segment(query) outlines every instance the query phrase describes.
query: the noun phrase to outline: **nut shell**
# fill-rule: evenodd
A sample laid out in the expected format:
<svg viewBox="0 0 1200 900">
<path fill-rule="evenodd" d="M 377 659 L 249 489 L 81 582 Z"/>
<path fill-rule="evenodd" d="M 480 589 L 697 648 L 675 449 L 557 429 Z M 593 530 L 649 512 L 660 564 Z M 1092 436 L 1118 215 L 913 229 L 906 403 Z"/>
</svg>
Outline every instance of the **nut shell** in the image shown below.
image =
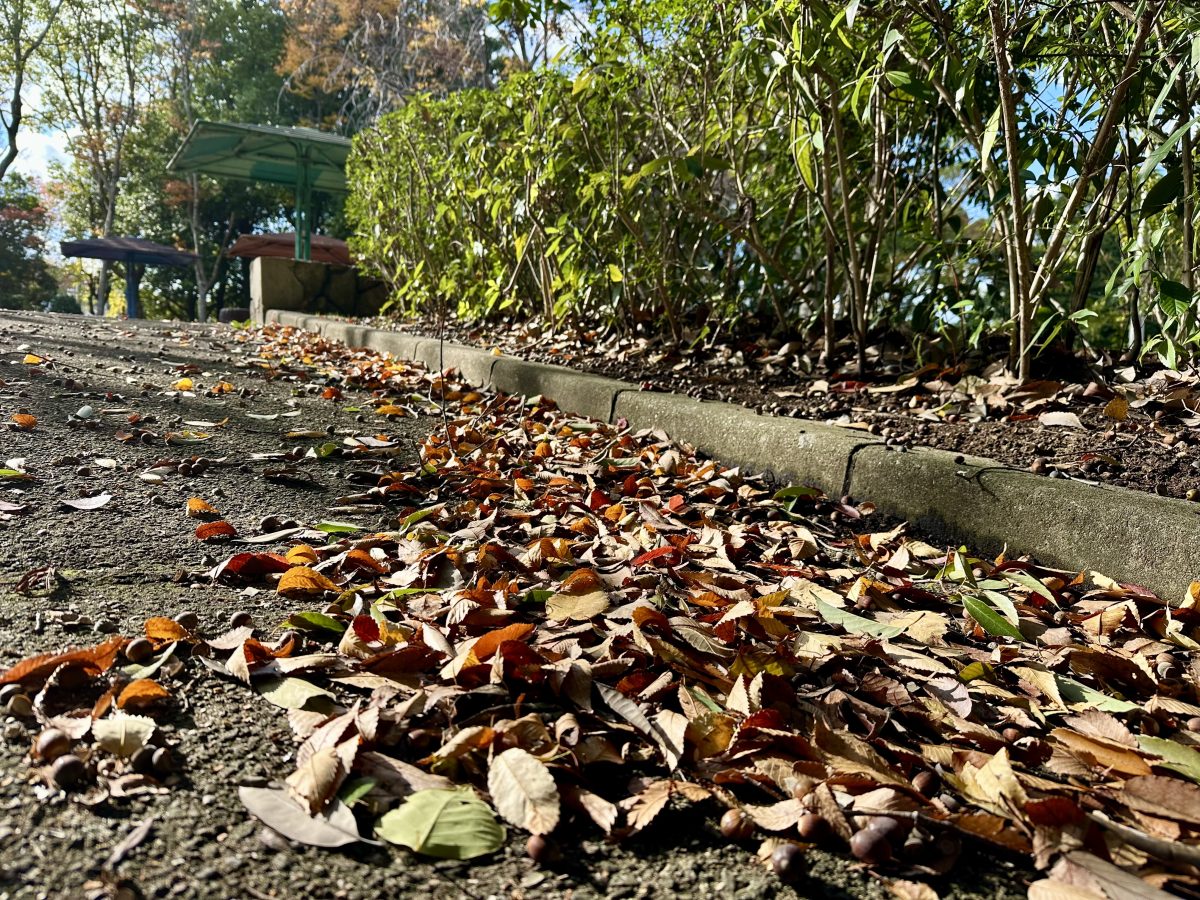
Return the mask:
<svg viewBox="0 0 1200 900">
<path fill-rule="evenodd" d="M 40 733 L 35 744 L 35 752 L 37 757 L 47 762 L 52 762 L 69 751 L 72 743 L 70 737 L 64 732 L 57 728 L 49 728 Z"/>
<path fill-rule="evenodd" d="M 850 849 L 855 858 L 869 865 L 876 865 L 884 863 L 890 860 L 893 854 L 892 844 L 882 829 L 872 828 L 864 828 L 853 835 L 850 841 Z"/>
<path fill-rule="evenodd" d="M 748 839 L 754 832 L 755 824 L 752 818 L 740 809 L 733 808 L 726 811 L 720 821 L 720 830 L 723 836 L 732 841 L 742 841 Z"/>
<path fill-rule="evenodd" d="M 154 645 L 148 638 L 140 637 L 129 642 L 124 649 L 125 656 L 131 663 L 138 664 L 144 662 L 152 656 L 154 651 Z"/>
<path fill-rule="evenodd" d="M 66 754 L 57 758 L 51 766 L 50 776 L 56 786 L 64 790 L 69 790 L 76 787 L 85 782 L 88 777 L 88 771 L 86 765 L 79 757 L 72 754 Z"/>
<path fill-rule="evenodd" d="M 804 855 L 802 849 L 794 843 L 784 843 L 775 848 L 770 857 L 770 863 L 773 873 L 785 881 L 793 881 L 798 879 L 804 870 Z"/>
</svg>

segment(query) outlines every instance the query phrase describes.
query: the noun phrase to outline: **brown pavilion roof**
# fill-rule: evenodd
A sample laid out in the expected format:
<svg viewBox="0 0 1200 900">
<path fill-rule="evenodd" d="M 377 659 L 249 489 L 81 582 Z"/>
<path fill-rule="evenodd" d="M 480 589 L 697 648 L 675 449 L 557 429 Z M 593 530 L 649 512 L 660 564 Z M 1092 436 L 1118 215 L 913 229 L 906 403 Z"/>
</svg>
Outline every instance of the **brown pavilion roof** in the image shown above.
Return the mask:
<svg viewBox="0 0 1200 900">
<path fill-rule="evenodd" d="M 189 266 L 196 260 L 196 254 L 147 240 L 129 237 L 107 237 L 65 241 L 60 244 L 62 254 L 67 257 L 83 257 L 96 259 L 138 263 L 155 266 Z"/>
</svg>

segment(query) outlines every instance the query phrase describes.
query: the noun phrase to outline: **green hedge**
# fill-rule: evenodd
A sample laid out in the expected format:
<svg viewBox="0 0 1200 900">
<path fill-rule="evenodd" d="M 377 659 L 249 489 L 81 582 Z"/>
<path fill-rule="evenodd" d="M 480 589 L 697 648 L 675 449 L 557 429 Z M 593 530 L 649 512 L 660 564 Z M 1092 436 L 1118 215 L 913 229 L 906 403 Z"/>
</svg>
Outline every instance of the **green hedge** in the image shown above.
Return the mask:
<svg viewBox="0 0 1200 900">
<path fill-rule="evenodd" d="M 707 20 L 696 19 L 667 33 L 659 23 L 660 49 L 636 47 L 631 32 L 600 34 L 586 50 L 590 65 L 573 75 L 546 70 L 512 76 L 494 90 L 470 90 L 441 99 L 417 98 L 356 138 L 348 173 L 354 191 L 348 209 L 356 254 L 394 286 L 394 308 L 415 313 L 443 301 L 474 318 L 499 311 L 583 322 L 659 323 L 678 337 L 687 325 L 768 311 L 785 321 L 798 311 L 802 286 L 795 273 L 812 269 L 810 233 L 797 209 L 801 185 L 784 127 L 762 127 L 780 112 L 766 108 L 751 79 L 737 85 L 746 50 Z"/>
</svg>

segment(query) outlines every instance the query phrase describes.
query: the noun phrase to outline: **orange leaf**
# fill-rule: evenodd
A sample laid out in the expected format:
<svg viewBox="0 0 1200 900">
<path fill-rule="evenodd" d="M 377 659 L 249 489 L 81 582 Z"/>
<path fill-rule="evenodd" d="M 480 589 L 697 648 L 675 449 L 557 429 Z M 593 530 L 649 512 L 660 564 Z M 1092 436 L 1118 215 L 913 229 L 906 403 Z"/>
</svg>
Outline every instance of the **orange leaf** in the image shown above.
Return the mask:
<svg viewBox="0 0 1200 900">
<path fill-rule="evenodd" d="M 345 559 L 346 564 L 368 569 L 380 573 L 386 572 L 385 567 L 372 557 L 369 552 L 363 549 L 353 549 L 347 552 Z"/>
<path fill-rule="evenodd" d="M 535 489 L 536 483 L 531 479 L 519 477 L 514 480 L 516 485 L 522 492 L 529 493 Z"/>
<path fill-rule="evenodd" d="M 71 650 L 59 654 L 52 653 L 42 654 L 22 660 L 0 675 L 0 685 L 15 683 L 32 683 L 42 681 L 61 665 L 77 664 L 88 670 L 98 673 L 107 671 L 113 664 L 118 654 L 126 643 L 126 638 L 115 636 L 96 646 Z"/>
<path fill-rule="evenodd" d="M 221 520 L 200 525 L 195 532 L 195 536 L 202 541 L 206 541 L 231 538 L 237 535 L 236 529 L 229 522 Z"/>
<path fill-rule="evenodd" d="M 491 631 L 484 635 L 472 646 L 471 651 L 477 659 L 482 662 L 490 658 L 505 641 L 523 641 L 534 629 L 534 625 L 527 623 L 513 623 L 504 627 Z"/>
<path fill-rule="evenodd" d="M 534 457 L 539 460 L 549 458 L 553 453 L 553 449 L 551 446 L 549 441 L 540 441 L 534 451 Z"/>
<path fill-rule="evenodd" d="M 187 499 L 186 508 L 186 512 L 189 517 L 196 518 L 202 518 L 206 516 L 220 516 L 219 511 L 201 498 L 195 497 Z"/>
<path fill-rule="evenodd" d="M 392 404 L 389 404 L 378 407 L 375 411 L 377 415 L 400 416 L 407 416 L 407 411 L 402 407 Z"/>
<path fill-rule="evenodd" d="M 187 639 L 188 631 L 181 625 L 172 619 L 164 617 L 153 617 L 145 621 L 145 632 L 147 637 L 154 641 L 170 642 Z"/>
<path fill-rule="evenodd" d="M 315 564 L 318 560 L 316 552 L 312 547 L 306 544 L 299 544 L 289 549 L 285 555 L 286 560 L 294 565 L 308 565 Z"/>
<path fill-rule="evenodd" d="M 282 595 L 311 595 L 338 590 L 338 586 L 325 576 L 311 568 L 300 566 L 295 566 L 283 574 L 277 587 L 277 592 Z"/>
<path fill-rule="evenodd" d="M 571 573 L 562 583 L 561 592 L 575 594 L 583 594 L 605 589 L 604 584 L 594 570 L 587 568 L 581 568 Z"/>
<path fill-rule="evenodd" d="M 117 699 L 117 706 L 122 709 L 131 708 L 140 708 L 157 704 L 170 698 L 170 693 L 158 683 L 149 679 L 139 679 L 129 683 L 122 691 Z"/>
<path fill-rule="evenodd" d="M 38 420 L 35 416 L 28 414 L 18 413 L 11 416 L 12 420 L 19 429 L 27 431 L 32 430 L 36 425 Z"/>
</svg>

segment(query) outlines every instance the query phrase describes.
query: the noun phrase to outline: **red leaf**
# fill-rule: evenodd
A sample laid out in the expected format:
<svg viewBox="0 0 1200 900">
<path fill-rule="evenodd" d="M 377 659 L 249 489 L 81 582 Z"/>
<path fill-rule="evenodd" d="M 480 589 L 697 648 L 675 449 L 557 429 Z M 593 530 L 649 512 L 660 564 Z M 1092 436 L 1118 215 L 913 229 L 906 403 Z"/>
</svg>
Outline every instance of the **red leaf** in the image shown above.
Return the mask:
<svg viewBox="0 0 1200 900">
<path fill-rule="evenodd" d="M 380 628 L 378 623 L 369 615 L 357 615 L 352 622 L 352 627 L 354 632 L 358 639 L 364 642 L 371 642 L 379 640 L 380 636 Z"/>
<path fill-rule="evenodd" d="M 671 546 L 664 546 L 644 553 L 636 557 L 631 561 L 631 565 L 635 567 L 644 565 L 653 561 L 670 556 L 673 558 L 666 565 L 671 566 L 678 565 L 681 560 L 681 556 L 676 548 Z"/>
</svg>

